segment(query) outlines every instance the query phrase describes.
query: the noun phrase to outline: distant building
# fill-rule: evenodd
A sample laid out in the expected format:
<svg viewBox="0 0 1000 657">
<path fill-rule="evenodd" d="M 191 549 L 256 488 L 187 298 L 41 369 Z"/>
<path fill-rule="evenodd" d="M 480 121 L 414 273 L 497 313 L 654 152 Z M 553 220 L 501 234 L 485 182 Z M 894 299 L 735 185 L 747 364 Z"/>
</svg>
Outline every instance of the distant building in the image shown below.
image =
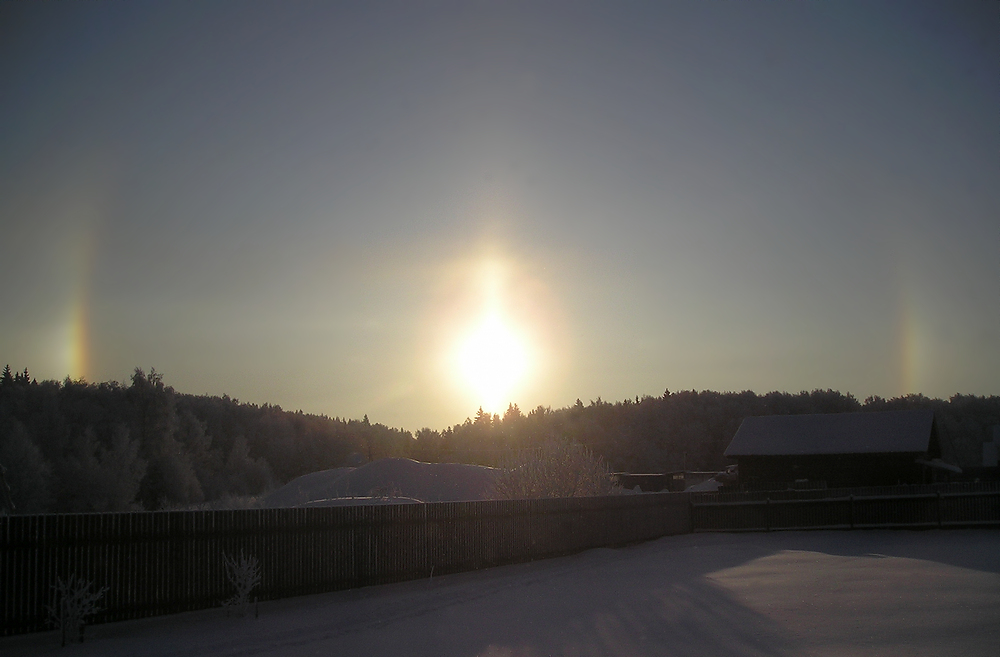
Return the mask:
<svg viewBox="0 0 1000 657">
<path fill-rule="evenodd" d="M 943 480 L 962 472 L 959 468 L 942 462 L 940 445 L 933 410 L 900 411 L 746 417 L 726 450 L 725 456 L 738 462 L 739 486 L 755 488 L 814 487 L 844 487 L 927 483 Z"/>
<path fill-rule="evenodd" d="M 683 491 L 693 485 L 702 483 L 716 476 L 718 472 L 684 471 L 675 471 L 666 473 L 635 473 L 617 472 L 611 474 L 612 482 L 617 485 L 627 490 L 637 490 L 641 492 L 660 492 L 665 491 L 676 492 Z"/>
<path fill-rule="evenodd" d="M 627 490 L 634 490 L 637 488 L 642 492 L 657 492 L 666 490 L 670 490 L 670 480 L 668 475 L 660 473 L 650 473 L 646 474 L 634 473 L 619 472 L 611 474 L 612 482 L 617 485 Z"/>
</svg>

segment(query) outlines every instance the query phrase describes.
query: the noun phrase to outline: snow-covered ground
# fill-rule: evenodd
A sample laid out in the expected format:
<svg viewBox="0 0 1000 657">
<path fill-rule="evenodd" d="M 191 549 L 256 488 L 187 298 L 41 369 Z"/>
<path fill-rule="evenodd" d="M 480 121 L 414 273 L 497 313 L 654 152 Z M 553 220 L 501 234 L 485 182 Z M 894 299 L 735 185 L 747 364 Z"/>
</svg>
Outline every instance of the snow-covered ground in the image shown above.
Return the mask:
<svg viewBox="0 0 1000 657">
<path fill-rule="evenodd" d="M 227 618 L 222 609 L 90 627 L 87 642 L 61 648 L 54 632 L 0 639 L 0 655 L 92 655 L 96 656 L 219 655 L 303 656 L 308 655 L 537 657 L 547 655 L 602 656 L 873 655 L 995 657 L 1000 651 L 1000 532 L 988 530 L 920 531 L 793 532 L 680 535 L 622 549 L 597 549 L 569 557 L 398 584 L 305 597 L 260 604 L 259 618 Z"/>
</svg>

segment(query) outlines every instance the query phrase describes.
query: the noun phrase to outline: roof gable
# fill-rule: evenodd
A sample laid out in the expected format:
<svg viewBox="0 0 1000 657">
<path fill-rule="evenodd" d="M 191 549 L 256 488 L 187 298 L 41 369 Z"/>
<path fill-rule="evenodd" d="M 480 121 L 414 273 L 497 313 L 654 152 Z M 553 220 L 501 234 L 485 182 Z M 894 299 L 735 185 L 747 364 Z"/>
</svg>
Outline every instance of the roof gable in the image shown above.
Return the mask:
<svg viewBox="0 0 1000 657">
<path fill-rule="evenodd" d="M 726 457 L 876 453 L 926 453 L 931 447 L 935 413 L 929 409 L 908 411 L 865 412 L 828 414 L 759 416 L 745 418 L 725 453 Z"/>
</svg>

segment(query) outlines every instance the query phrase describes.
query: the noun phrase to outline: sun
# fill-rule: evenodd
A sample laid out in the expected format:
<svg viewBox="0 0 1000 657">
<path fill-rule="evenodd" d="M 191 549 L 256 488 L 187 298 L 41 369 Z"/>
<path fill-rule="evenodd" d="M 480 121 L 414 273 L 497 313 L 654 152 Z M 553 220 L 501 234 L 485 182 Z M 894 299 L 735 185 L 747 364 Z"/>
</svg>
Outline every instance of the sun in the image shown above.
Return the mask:
<svg viewBox="0 0 1000 657">
<path fill-rule="evenodd" d="M 498 414 L 511 400 L 510 395 L 523 380 L 529 369 L 529 349 L 523 337 L 496 312 L 489 312 L 478 322 L 461 342 L 456 355 L 457 367 L 461 380 L 479 400 L 484 411 Z"/>
</svg>

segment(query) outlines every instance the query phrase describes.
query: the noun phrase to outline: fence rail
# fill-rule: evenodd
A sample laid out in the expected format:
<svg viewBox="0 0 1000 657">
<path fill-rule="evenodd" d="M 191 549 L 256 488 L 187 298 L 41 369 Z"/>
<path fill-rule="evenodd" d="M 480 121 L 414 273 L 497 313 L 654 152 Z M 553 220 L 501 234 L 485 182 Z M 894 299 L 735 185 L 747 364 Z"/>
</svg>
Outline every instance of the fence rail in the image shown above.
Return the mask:
<svg viewBox="0 0 1000 657">
<path fill-rule="evenodd" d="M 39 515 L 0 517 L 0 636 L 46 629 L 46 610 L 56 578 L 74 575 L 109 589 L 93 622 L 99 623 L 213 607 L 232 594 L 223 565 L 223 554 L 247 553 L 259 559 L 262 582 L 253 593 L 263 600 L 392 582 L 556 556 L 595 547 L 622 545 L 691 531 L 690 507 L 686 493 L 664 493 L 647 495 L 541 500 L 467 502 L 295 509 Z"/>
<path fill-rule="evenodd" d="M 787 496 L 759 499 L 757 494 L 741 499 L 733 499 L 734 494 L 728 494 L 722 501 L 703 497 L 691 499 L 693 531 L 768 531 L 782 529 L 840 529 L 867 528 L 1000 526 L 1000 490 L 938 490 L 934 492 L 905 492 L 897 494 L 867 495 L 848 494 L 829 497 L 804 496 L 796 498 Z"/>
<path fill-rule="evenodd" d="M 985 492 L 1000 492 L 1000 482 L 953 482 L 930 484 L 909 484 L 886 486 L 875 486 L 843 488 L 790 489 L 772 490 L 723 490 L 715 492 L 706 492 L 692 493 L 692 499 L 695 503 L 713 501 L 730 501 L 794 499 L 813 499 L 839 497 L 845 497 L 849 495 L 874 497 L 879 496 L 926 493 Z"/>
</svg>

